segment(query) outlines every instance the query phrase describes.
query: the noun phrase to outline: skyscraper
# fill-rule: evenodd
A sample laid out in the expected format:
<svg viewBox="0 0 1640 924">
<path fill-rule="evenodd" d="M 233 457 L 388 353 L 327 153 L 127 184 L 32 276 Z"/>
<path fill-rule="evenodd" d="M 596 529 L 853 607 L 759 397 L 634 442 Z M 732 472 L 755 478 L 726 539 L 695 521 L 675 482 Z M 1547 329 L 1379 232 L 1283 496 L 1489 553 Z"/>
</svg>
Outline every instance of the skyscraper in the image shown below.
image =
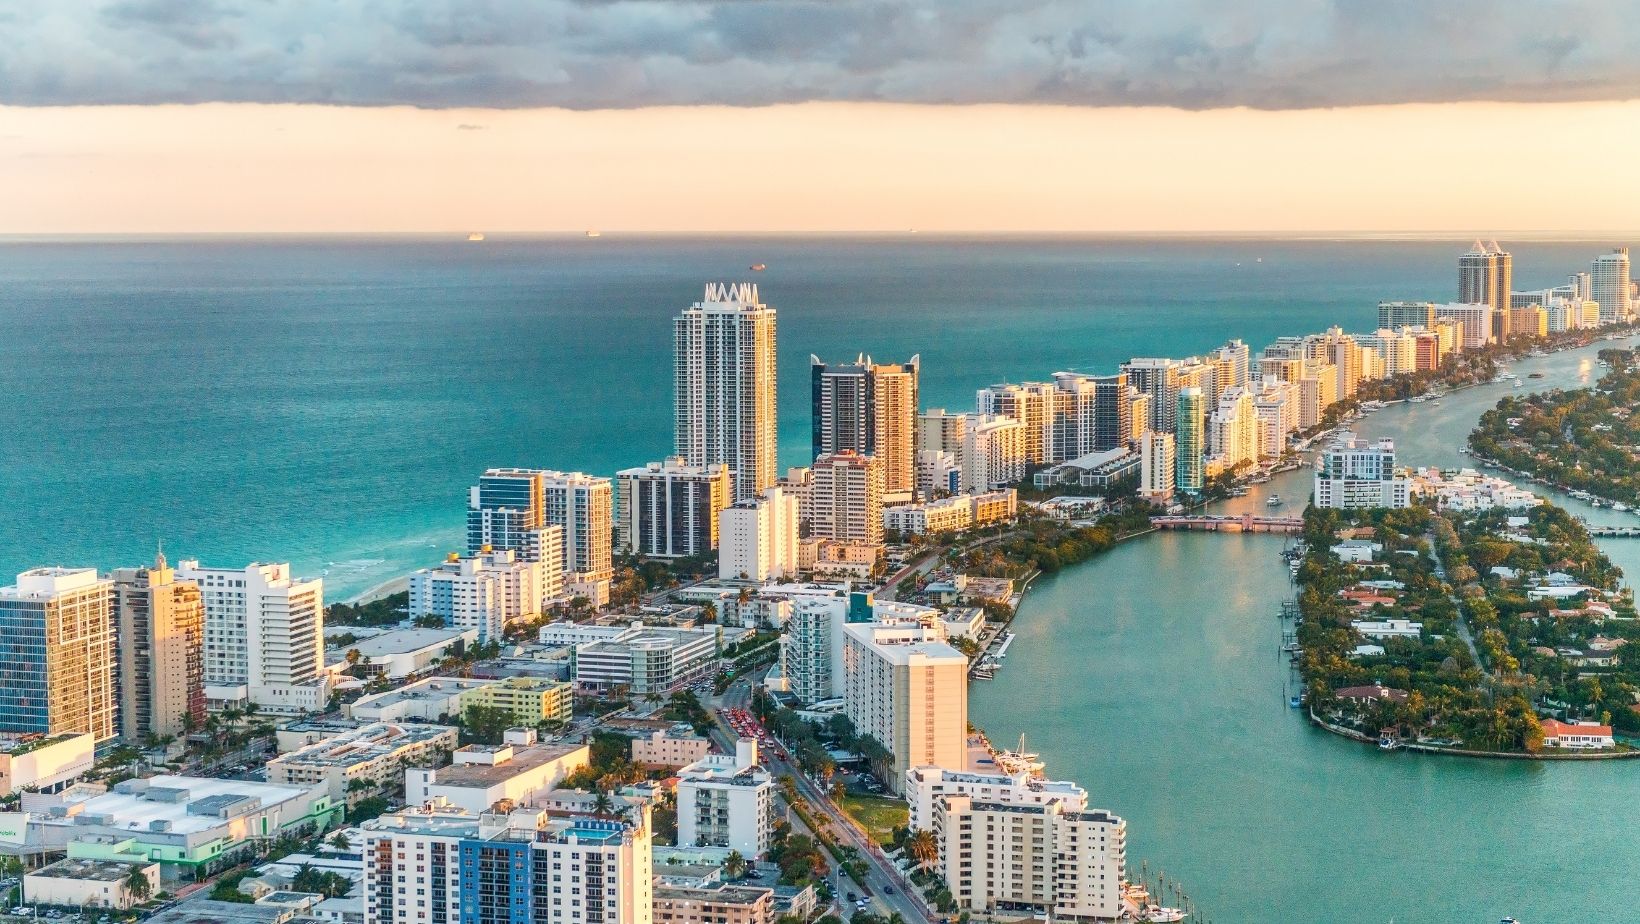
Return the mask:
<svg viewBox="0 0 1640 924">
<path fill-rule="evenodd" d="M 119 685 L 121 704 L 121 733 L 128 742 L 140 741 L 145 735 L 174 738 L 190 728 L 202 727 L 205 719 L 204 660 L 205 611 L 199 586 L 192 581 L 178 580 L 161 553 L 152 567 L 117 569 L 113 574 L 118 629 Z"/>
<path fill-rule="evenodd" d="M 1501 249 L 1495 241 L 1485 244 L 1476 239 L 1471 250 L 1459 257 L 1459 302 L 1466 304 L 1483 304 L 1491 307 L 1492 337 L 1495 342 L 1506 342 L 1510 335 L 1508 313 L 1510 295 L 1512 291 L 1512 255 Z"/>
<path fill-rule="evenodd" d="M 675 317 L 675 405 L 676 453 L 693 465 L 725 463 L 733 470 L 736 501 L 755 497 L 777 481 L 776 311 L 760 302 L 755 283 L 713 284 L 706 285 L 702 299 Z"/>
<path fill-rule="evenodd" d="M 883 473 L 879 459 L 850 452 L 823 455 L 815 460 L 812 470 L 813 479 L 810 500 L 810 534 L 816 538 L 879 545 L 883 540 L 882 499 Z"/>
<path fill-rule="evenodd" d="M 1627 247 L 1613 249 L 1611 253 L 1599 255 L 1593 262 L 1589 285 L 1593 300 L 1598 304 L 1601 324 L 1619 323 L 1627 320 L 1631 314 L 1630 295 L 1630 261 Z"/>
<path fill-rule="evenodd" d="M 90 733 L 98 745 L 115 738 L 118 707 L 115 690 L 113 600 L 113 581 L 99 578 L 95 569 L 37 568 L 18 575 L 16 585 L 0 588 L 0 732 L 52 734 L 71 732 Z"/>
<path fill-rule="evenodd" d="M 1119 372 L 1113 375 L 1093 377 L 1094 389 L 1093 443 L 1091 451 L 1100 452 L 1125 446 L 1131 437 L 1131 391 L 1124 373 Z"/>
<path fill-rule="evenodd" d="M 179 560 L 176 578 L 196 584 L 201 594 L 205 613 L 204 669 L 207 699 L 225 703 L 253 702 L 275 712 L 304 712 L 322 707 L 328 697 L 324 682 L 322 578 L 295 578 L 288 563 L 265 564 L 253 563 L 241 569 L 202 568 L 197 560 Z"/>
<path fill-rule="evenodd" d="M 904 364 L 878 364 L 863 353 L 850 364 L 826 364 L 811 354 L 812 448 L 814 457 L 848 450 L 877 457 L 883 465 L 885 494 L 910 496 L 916 485 L 917 421 L 920 357 L 914 356 Z"/>
<path fill-rule="evenodd" d="M 1378 328 L 1392 331 L 1404 327 L 1433 328 L 1436 316 L 1434 303 L 1425 302 L 1387 301 L 1378 304 Z"/>
<path fill-rule="evenodd" d="M 1120 366 L 1133 390 L 1150 396 L 1150 418 L 1148 422 L 1149 429 L 1159 432 L 1173 433 L 1179 385 L 1179 371 L 1183 364 L 1180 360 L 1163 358 L 1134 358 Z M 1245 359 L 1242 366 L 1245 372 Z"/>
<path fill-rule="evenodd" d="M 1044 382 L 1000 383 L 978 390 L 976 397 L 977 414 L 1003 416 L 1019 421 L 1023 426 L 1023 440 L 1026 462 L 1030 465 L 1040 465 L 1051 460 L 1053 449 L 1053 437 L 1055 425 L 1056 389 L 1053 383 Z"/>
<path fill-rule="evenodd" d="M 1175 455 L 1177 470 L 1176 486 L 1181 492 L 1200 493 L 1205 486 L 1206 428 L 1207 406 L 1205 395 L 1199 387 L 1181 389 L 1177 399 Z"/>
</svg>

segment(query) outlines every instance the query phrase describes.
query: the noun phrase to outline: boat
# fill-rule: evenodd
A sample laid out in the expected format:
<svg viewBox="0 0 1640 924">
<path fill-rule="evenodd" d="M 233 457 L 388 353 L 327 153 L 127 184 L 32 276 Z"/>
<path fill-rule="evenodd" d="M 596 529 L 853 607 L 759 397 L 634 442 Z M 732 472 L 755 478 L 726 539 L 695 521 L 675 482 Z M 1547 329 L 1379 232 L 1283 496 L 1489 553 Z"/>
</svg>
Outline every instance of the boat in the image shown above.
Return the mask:
<svg viewBox="0 0 1640 924">
<path fill-rule="evenodd" d="M 473 232 L 468 235 L 467 241 L 472 242 L 481 242 L 485 240 L 485 235 L 481 232 Z"/>
<path fill-rule="evenodd" d="M 1541 379 L 1545 377 L 1545 374 L 1540 372 L 1530 373 L 1527 377 L 1530 379 Z"/>
<path fill-rule="evenodd" d="M 1267 499 L 1265 504 L 1269 507 L 1276 507 L 1281 506 L 1284 502 L 1279 495 L 1272 494 Z"/>
<path fill-rule="evenodd" d="M 1298 696 L 1291 696 L 1289 699 L 1289 704 L 1290 708 L 1300 708 L 1302 704 L 1301 698 Z"/>
<path fill-rule="evenodd" d="M 1612 502 L 1611 509 L 1618 512 L 1627 512 L 1631 509 L 1630 506 L 1622 502 Z"/>
<path fill-rule="evenodd" d="M 597 230 L 589 230 L 585 232 L 585 238 L 596 238 L 601 237 L 601 232 Z"/>
<path fill-rule="evenodd" d="M 766 269 L 766 265 L 763 263 L 754 263 L 748 268 L 754 272 L 760 272 Z"/>
<path fill-rule="evenodd" d="M 1187 915 L 1180 909 L 1150 905 L 1142 909 L 1139 915 L 1138 920 L 1147 924 L 1175 924 L 1184 920 Z"/>
<path fill-rule="evenodd" d="M 1378 747 L 1380 750 L 1391 751 L 1401 748 L 1401 742 L 1396 738 L 1389 736 L 1381 736 L 1378 742 Z"/>
</svg>

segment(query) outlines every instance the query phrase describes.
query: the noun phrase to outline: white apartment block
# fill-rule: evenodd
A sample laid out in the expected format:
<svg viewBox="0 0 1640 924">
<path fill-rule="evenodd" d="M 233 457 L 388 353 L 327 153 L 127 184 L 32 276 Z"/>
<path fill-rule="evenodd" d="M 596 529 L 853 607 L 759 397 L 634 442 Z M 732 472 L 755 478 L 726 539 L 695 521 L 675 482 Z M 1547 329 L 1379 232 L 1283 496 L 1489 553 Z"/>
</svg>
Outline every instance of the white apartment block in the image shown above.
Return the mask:
<svg viewBox="0 0 1640 924">
<path fill-rule="evenodd" d="M 1140 467 L 1139 496 L 1149 502 L 1164 504 L 1172 498 L 1175 490 L 1176 474 L 1175 433 L 1152 431 L 1146 434 L 1140 444 Z"/>
<path fill-rule="evenodd" d="M 538 617 L 546 607 L 563 596 L 563 573 L 558 566 L 519 559 L 515 551 L 505 550 L 464 557 L 453 555 L 438 567 L 418 570 L 410 576 L 408 615 L 413 619 L 429 615 L 441 617 L 447 626 L 460 630 L 477 630 L 480 644 L 498 640 L 510 622 Z M 552 536 L 562 535 L 554 528 Z"/>
<path fill-rule="evenodd" d="M 734 473 L 734 500 L 754 498 L 777 480 L 776 311 L 760 301 L 755 283 L 707 284 L 702 299 L 675 317 L 675 425 L 677 454 L 693 465 L 726 463 Z"/>
<path fill-rule="evenodd" d="M 596 607 L 607 603 L 609 587 L 613 572 L 613 493 L 611 479 L 575 472 L 545 471 L 544 476 L 544 522 L 563 529 L 564 593 L 570 596 L 584 596 Z"/>
<path fill-rule="evenodd" d="M 631 743 L 631 759 L 634 764 L 646 767 L 682 767 L 690 765 L 708 756 L 711 750 L 710 738 L 695 734 L 691 727 L 685 724 L 679 727 L 653 731 L 649 736 L 634 738 Z"/>
<path fill-rule="evenodd" d="M 1314 479 L 1314 505 L 1319 508 L 1406 508 L 1411 504 L 1411 481 L 1397 471 L 1393 440 L 1386 439 L 1371 443 L 1355 438 L 1353 434 L 1346 433 L 1324 451 Z"/>
<path fill-rule="evenodd" d="M 1265 381 L 1254 394 L 1253 401 L 1257 430 L 1259 457 L 1266 459 L 1279 458 L 1287 448 L 1288 439 L 1299 427 L 1301 396 L 1299 386 L 1291 383 Z"/>
<path fill-rule="evenodd" d="M 478 816 L 457 809 L 410 808 L 365 822 L 362 842 L 358 844 L 363 862 L 363 911 L 366 924 L 457 924 L 460 920 L 460 847 L 463 839 L 476 836 L 479 828 Z"/>
<path fill-rule="evenodd" d="M 847 451 L 819 456 L 812 465 L 808 515 L 810 534 L 813 538 L 880 546 L 883 538 L 882 502 L 884 479 L 882 463 L 874 457 Z"/>
<path fill-rule="evenodd" d="M 966 794 L 947 794 L 936 802 L 934 830 L 940 845 L 940 864 L 945 882 L 960 909 L 982 913 L 1017 914 L 1021 908 L 1045 915 L 1049 920 L 1116 921 L 1124 917 L 1122 885 L 1126 869 L 1126 828 L 1122 818 L 1101 810 L 1079 810 L 1057 800 L 1040 805 L 991 802 Z"/>
<path fill-rule="evenodd" d="M 766 490 L 761 496 L 739 502 L 722 510 L 719 515 L 719 578 L 725 580 L 749 580 L 761 583 L 795 576 L 798 571 L 798 533 L 800 506 L 797 492 L 777 485 Z"/>
<path fill-rule="evenodd" d="M 913 504 L 900 505 L 883 508 L 884 529 L 899 531 L 902 535 L 916 535 L 960 531 L 976 526 L 1012 519 L 1017 513 L 1017 490 L 1010 488 L 977 494 L 964 494 Z"/>
<path fill-rule="evenodd" d="M 267 781 L 272 784 L 310 787 L 322 783 L 333 800 L 340 802 L 363 793 L 348 786 L 357 780 L 371 792 L 397 787 L 407 766 L 442 764 L 444 755 L 458 747 L 458 733 L 456 728 L 429 724 L 372 723 L 358 729 L 276 757 L 267 763 Z"/>
<path fill-rule="evenodd" d="M 756 740 L 742 737 L 737 743 L 735 755 L 709 755 L 679 770 L 676 791 L 679 846 L 709 846 L 733 849 L 748 858 L 761 856 L 769 847 L 774 818 L 774 778 L 759 762 Z"/>
<path fill-rule="evenodd" d="M 978 391 L 976 397 L 976 410 L 979 415 L 1001 416 L 1019 421 L 1023 427 L 1022 439 L 1027 463 L 1039 465 L 1052 460 L 1056 420 L 1057 388 L 1053 382 L 1028 382 L 1016 384 L 997 384 Z"/>
<path fill-rule="evenodd" d="M 1630 260 L 1628 249 L 1624 247 L 1596 257 L 1592 264 L 1590 279 L 1590 295 L 1599 307 L 1600 324 L 1619 323 L 1628 320 L 1631 314 L 1631 297 Z"/>
<path fill-rule="evenodd" d="M 1087 792 L 1075 782 L 1046 780 L 1032 772 L 1004 773 L 982 773 L 930 766 L 919 766 L 907 770 L 904 794 L 909 806 L 909 827 L 911 831 L 934 830 L 939 801 L 947 795 L 967 795 L 980 802 L 1008 805 L 1045 805 L 1051 802 L 1060 802 L 1073 811 L 1084 811 L 1087 806 Z"/>
<path fill-rule="evenodd" d="M 1493 317 L 1496 311 L 1488 304 L 1474 304 L 1451 303 L 1436 306 L 1437 317 L 1454 321 L 1460 326 L 1462 338 L 1458 348 L 1466 350 L 1483 348 L 1493 341 Z"/>
<path fill-rule="evenodd" d="M 1211 459 L 1217 460 L 1222 470 L 1227 471 L 1245 463 L 1257 463 L 1259 456 L 1258 421 L 1252 396 L 1246 388 L 1236 387 L 1221 394 L 1217 405 L 1208 422 L 1208 437 Z"/>
<path fill-rule="evenodd" d="M 900 790 L 906 768 L 923 765 L 963 767 L 966 760 L 968 658 L 942 640 L 943 629 L 912 624 L 853 623 L 844 626 L 843 688 L 844 710 L 859 733 L 872 735 L 893 757 L 885 779 L 895 792 Z"/>
<path fill-rule="evenodd" d="M 316 709 L 326 701 L 323 649 L 323 579 L 296 579 L 288 563 L 268 564 L 253 563 L 242 569 L 203 568 L 197 560 L 182 560 L 177 567 L 176 578 L 198 583 L 205 609 L 205 679 L 208 703 L 253 702 L 270 712 L 297 713 Z"/>
<path fill-rule="evenodd" d="M 1025 449 L 1025 426 L 1018 420 L 992 415 L 975 415 L 966 426 L 958 461 L 961 468 L 961 488 L 966 493 L 981 493 L 1007 487 L 1024 479 L 1028 460 Z"/>
<path fill-rule="evenodd" d="M 537 743 L 535 729 L 515 728 L 506 731 L 502 745 L 468 745 L 453 752 L 450 766 L 435 768 L 410 768 L 405 770 L 405 799 L 408 804 L 417 805 L 436 799 L 476 814 L 489 811 L 499 802 L 506 801 L 516 806 L 531 805 L 536 797 L 553 789 L 568 775 L 588 765 L 590 753 L 589 745 L 570 743 Z"/>
</svg>

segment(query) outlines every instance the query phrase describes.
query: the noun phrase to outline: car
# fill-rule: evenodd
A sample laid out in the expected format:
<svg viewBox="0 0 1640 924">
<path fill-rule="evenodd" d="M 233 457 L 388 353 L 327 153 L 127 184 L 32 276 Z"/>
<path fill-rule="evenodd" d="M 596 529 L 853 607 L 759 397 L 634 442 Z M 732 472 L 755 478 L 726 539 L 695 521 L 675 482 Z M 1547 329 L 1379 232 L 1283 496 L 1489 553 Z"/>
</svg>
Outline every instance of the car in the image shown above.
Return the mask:
<svg viewBox="0 0 1640 924">
<path fill-rule="evenodd" d="M 885 885 L 883 888 L 883 892 L 890 895 L 894 894 L 894 890 L 892 886 Z"/>
</svg>

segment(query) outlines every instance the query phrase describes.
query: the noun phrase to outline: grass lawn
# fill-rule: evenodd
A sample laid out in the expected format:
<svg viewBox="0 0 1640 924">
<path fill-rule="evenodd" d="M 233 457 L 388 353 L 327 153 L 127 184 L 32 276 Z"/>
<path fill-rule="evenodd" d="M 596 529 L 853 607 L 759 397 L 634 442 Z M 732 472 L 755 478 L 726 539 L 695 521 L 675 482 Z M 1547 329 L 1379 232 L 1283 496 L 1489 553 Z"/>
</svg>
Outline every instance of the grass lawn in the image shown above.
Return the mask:
<svg viewBox="0 0 1640 924">
<path fill-rule="evenodd" d="M 855 821 L 862 826 L 877 843 L 886 846 L 892 842 L 894 829 L 908 824 L 909 807 L 902 799 L 849 794 L 840 803 L 842 809 Z"/>
</svg>

